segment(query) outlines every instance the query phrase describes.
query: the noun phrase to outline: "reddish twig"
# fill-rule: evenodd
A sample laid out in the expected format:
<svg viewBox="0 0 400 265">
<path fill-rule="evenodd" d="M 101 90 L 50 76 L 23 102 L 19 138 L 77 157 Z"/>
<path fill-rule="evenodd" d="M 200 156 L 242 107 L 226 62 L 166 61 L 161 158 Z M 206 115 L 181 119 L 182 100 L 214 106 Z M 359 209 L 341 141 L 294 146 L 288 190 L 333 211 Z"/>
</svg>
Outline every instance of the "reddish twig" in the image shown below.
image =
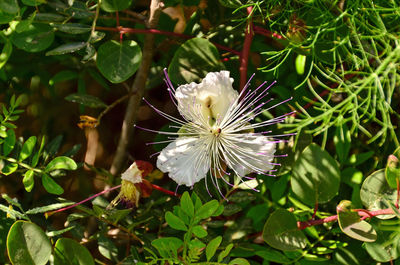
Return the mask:
<svg viewBox="0 0 400 265">
<path fill-rule="evenodd" d="M 255 26 L 253 27 L 254 33 L 256 33 L 270 38 L 272 37 L 278 39 L 283 39 L 284 37 L 278 33 L 272 32 L 259 26 Z"/>
<path fill-rule="evenodd" d="M 194 38 L 194 37 L 190 35 L 172 32 L 155 29 L 140 29 L 121 27 L 117 28 L 111 27 L 104 27 L 98 26 L 97 25 L 96 30 L 100 30 L 109 31 L 119 32 L 122 34 L 128 33 L 139 34 L 153 34 L 169 36 L 182 38 L 185 39 L 189 39 Z M 212 42 L 216 47 L 222 50 L 224 50 L 236 55 L 240 55 L 241 53 L 229 47 L 221 45 L 217 43 Z"/>
<path fill-rule="evenodd" d="M 174 196 L 180 198 L 181 196 L 181 195 L 171 191 L 165 189 L 157 185 L 153 184 L 151 184 L 153 188 L 154 189 L 158 190 L 168 195 Z"/>
<path fill-rule="evenodd" d="M 306 228 L 311 226 L 320 225 L 326 223 L 337 221 L 337 215 L 333 215 L 322 219 L 297 222 L 297 225 L 298 229 L 302 230 Z M 383 215 L 387 215 L 394 214 L 393 210 L 390 207 L 386 209 L 374 211 L 368 211 L 364 209 L 356 209 L 353 211 L 357 211 L 362 220 L 376 216 Z"/>
<path fill-rule="evenodd" d="M 243 47 L 241 52 L 239 62 L 240 60 L 240 66 L 239 70 L 240 74 L 240 89 L 241 91 L 244 87 L 247 81 L 247 72 L 249 57 L 250 49 L 254 34 L 253 27 L 252 19 L 250 16 L 245 32 L 245 37 Z M 247 9 L 248 14 L 251 16 L 252 11 L 253 7 L 249 6 Z"/>
</svg>

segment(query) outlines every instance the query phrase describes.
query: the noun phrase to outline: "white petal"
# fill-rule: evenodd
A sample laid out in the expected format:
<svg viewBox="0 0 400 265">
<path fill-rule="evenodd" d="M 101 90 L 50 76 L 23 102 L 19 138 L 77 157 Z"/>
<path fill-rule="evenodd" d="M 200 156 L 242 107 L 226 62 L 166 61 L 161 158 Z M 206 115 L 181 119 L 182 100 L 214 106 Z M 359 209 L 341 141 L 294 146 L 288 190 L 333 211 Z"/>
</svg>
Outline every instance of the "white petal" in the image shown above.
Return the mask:
<svg viewBox="0 0 400 265">
<path fill-rule="evenodd" d="M 199 138 L 189 137 L 180 137 L 163 149 L 157 160 L 157 166 L 163 173 L 169 172 L 169 177 L 171 178 L 180 185 L 184 185 L 191 187 L 195 183 L 206 177 L 206 175 L 210 168 L 210 160 L 207 155 L 207 151 L 204 147 L 204 143 Z"/>
<path fill-rule="evenodd" d="M 126 171 L 122 173 L 121 178 L 121 179 L 129 181 L 132 183 L 141 183 L 142 181 L 142 171 L 140 171 L 136 164 L 136 162 L 134 162 Z"/>
<path fill-rule="evenodd" d="M 239 135 L 229 137 L 229 144 L 224 147 L 226 151 L 224 154 L 225 159 L 229 167 L 233 169 L 236 174 L 242 177 L 252 172 L 261 173 L 267 172 L 273 168 L 272 162 L 274 157 L 275 149 L 275 143 L 271 142 L 267 136 L 260 136 L 237 134 Z"/>
<path fill-rule="evenodd" d="M 214 72 L 208 73 L 204 79 L 198 84 L 193 82 L 188 84 L 177 87 L 175 95 L 178 102 L 178 109 L 182 116 L 191 121 L 199 120 L 192 114 L 195 112 L 201 114 L 206 121 L 210 117 L 216 119 L 222 119 L 231 105 L 236 99 L 238 95 L 237 91 L 232 88 L 233 79 L 229 77 L 229 71 L 221 71 L 219 72 Z"/>
</svg>

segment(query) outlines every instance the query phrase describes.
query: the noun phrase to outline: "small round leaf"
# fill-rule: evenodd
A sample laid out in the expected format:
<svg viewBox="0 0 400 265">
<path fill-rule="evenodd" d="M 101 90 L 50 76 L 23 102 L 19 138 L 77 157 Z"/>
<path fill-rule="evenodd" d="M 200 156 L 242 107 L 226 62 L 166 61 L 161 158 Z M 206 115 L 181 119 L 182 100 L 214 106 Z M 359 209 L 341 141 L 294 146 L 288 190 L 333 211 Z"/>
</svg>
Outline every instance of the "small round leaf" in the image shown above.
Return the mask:
<svg viewBox="0 0 400 265">
<path fill-rule="evenodd" d="M 321 203 L 325 203 L 332 199 L 338 192 L 340 181 L 340 173 L 337 161 L 332 158 L 329 153 L 323 150 L 317 144 L 312 144 L 305 148 L 304 150 L 297 160 L 292 170 L 293 174 L 291 181 L 291 186 L 294 193 L 305 203 L 309 205 L 314 205 L 316 202 Z"/>
<path fill-rule="evenodd" d="M 365 179 L 362 185 L 360 193 L 360 197 L 362 202 L 367 209 L 371 211 L 385 209 L 389 207 L 390 203 L 395 204 L 397 196 L 396 194 L 396 190 L 389 187 L 385 177 L 385 172 L 383 168 L 379 170 L 374 172 L 369 176 Z M 394 215 L 380 215 L 376 218 L 383 219 L 389 219 L 394 217 Z"/>
<path fill-rule="evenodd" d="M 46 191 L 52 194 L 59 195 L 60 195 L 64 192 L 63 188 L 54 181 L 51 177 L 46 174 L 43 174 L 42 177 L 42 184 Z"/>
<path fill-rule="evenodd" d="M 64 156 L 60 156 L 55 158 L 46 166 L 45 171 L 48 172 L 60 169 L 71 170 L 75 170 L 77 169 L 77 165 L 74 160 L 68 157 Z"/>
<path fill-rule="evenodd" d="M 38 24 L 34 23 L 34 24 L 29 25 L 28 29 L 24 31 L 19 33 L 14 31 L 11 37 L 11 41 L 15 46 L 28 52 L 39 52 L 44 50 L 48 48 L 52 43 L 54 39 L 54 34 L 53 30 L 50 26 L 43 24 Z"/>
<path fill-rule="evenodd" d="M 224 67 L 220 61 L 220 57 L 217 48 L 208 40 L 201 38 L 193 38 L 182 44 L 175 53 L 168 69 L 169 76 L 172 81 L 179 84 L 189 83 L 193 81 L 199 81 L 209 72 L 222 70 Z"/>
<path fill-rule="evenodd" d="M 61 238 L 56 241 L 54 252 L 54 265 L 67 265 L 71 264 L 78 265 L 90 265 L 95 264 L 93 258 L 88 250 L 73 239 L 65 238 Z"/>
<path fill-rule="evenodd" d="M 297 226 L 297 222 L 294 215 L 288 211 L 284 209 L 279 209 L 274 212 L 270 216 L 265 224 L 263 231 L 263 238 L 266 243 L 275 248 L 286 251 L 292 251 L 305 248 L 307 244 L 307 239 L 303 233 L 303 232 L 299 230 Z"/>
<path fill-rule="evenodd" d="M 105 43 L 100 46 L 98 50 L 97 59 L 97 66 L 100 71 L 110 82 L 115 83 L 120 83 L 126 80 L 134 74 L 138 68 L 141 60 L 142 56 L 141 50 L 139 46 L 136 42 L 131 40 L 124 41 L 121 43 L 113 40 Z"/>
<path fill-rule="evenodd" d="M 46 235 L 39 226 L 36 225 L 36 224 L 24 221 L 17 221 L 11 227 L 7 237 L 7 243 L 8 255 L 13 265 L 43 265 L 47 263 L 50 257 L 52 248 L 50 241 Z"/>
</svg>

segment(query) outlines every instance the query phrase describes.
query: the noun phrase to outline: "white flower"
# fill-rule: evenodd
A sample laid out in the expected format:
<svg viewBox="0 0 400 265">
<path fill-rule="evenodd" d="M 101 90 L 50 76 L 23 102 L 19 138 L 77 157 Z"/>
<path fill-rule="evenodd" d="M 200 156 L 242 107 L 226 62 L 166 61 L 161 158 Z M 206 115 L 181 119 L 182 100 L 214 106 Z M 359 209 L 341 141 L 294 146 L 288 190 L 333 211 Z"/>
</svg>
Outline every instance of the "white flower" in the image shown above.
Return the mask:
<svg viewBox="0 0 400 265">
<path fill-rule="evenodd" d="M 282 121 L 288 114 L 266 121 L 251 124 L 250 121 L 263 112 L 262 107 L 271 100 L 264 101 L 268 89 L 273 83 L 268 88 L 263 88 L 265 83 L 253 91 L 249 90 L 249 82 L 240 94 L 232 87 L 233 79 L 229 77 L 229 71 L 208 73 L 201 83 L 192 83 L 179 86 L 175 91 L 164 69 L 169 92 L 181 115 L 183 120 L 178 119 L 158 110 L 144 99 L 158 113 L 179 125 L 174 127 L 179 129 L 177 133 L 159 132 L 165 134 L 179 136 L 170 141 L 167 147 L 162 150 L 157 159 L 157 167 L 164 173 L 168 172 L 170 177 L 180 185 L 192 186 L 203 178 L 207 180 L 206 175 L 210 172 L 212 182 L 219 188 L 215 178 L 220 177 L 229 184 L 224 175 L 229 175 L 227 168 L 231 169 L 240 179 L 253 172 L 263 174 L 267 174 L 273 167 L 276 140 L 266 136 L 267 132 L 254 132 L 254 128 L 259 128 Z"/>
</svg>

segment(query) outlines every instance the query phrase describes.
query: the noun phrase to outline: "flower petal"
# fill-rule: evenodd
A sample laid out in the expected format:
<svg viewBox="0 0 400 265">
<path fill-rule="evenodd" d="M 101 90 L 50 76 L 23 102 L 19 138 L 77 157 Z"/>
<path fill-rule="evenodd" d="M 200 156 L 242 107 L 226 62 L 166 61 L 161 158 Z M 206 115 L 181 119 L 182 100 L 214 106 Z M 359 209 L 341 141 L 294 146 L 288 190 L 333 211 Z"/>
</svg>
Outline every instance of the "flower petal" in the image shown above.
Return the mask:
<svg viewBox="0 0 400 265">
<path fill-rule="evenodd" d="M 179 137 L 165 148 L 162 151 L 158 157 L 157 162 L 157 166 L 163 173 L 169 172 L 169 177 L 171 178 L 180 185 L 184 185 L 191 187 L 195 183 L 206 177 L 206 175 L 210 168 L 210 160 L 208 156 L 208 150 L 204 146 L 204 142 L 200 138 L 190 137 Z"/>
<path fill-rule="evenodd" d="M 210 117 L 215 120 L 224 116 L 233 102 L 237 99 L 238 95 L 237 91 L 232 88 L 233 79 L 229 77 L 229 71 L 221 71 L 217 72 L 208 73 L 204 79 L 198 84 L 193 82 L 189 84 L 179 86 L 176 90 L 175 96 L 178 102 L 178 109 L 182 116 L 186 118 L 187 120 L 195 122 L 199 120 L 199 113 L 207 122 Z"/>
<path fill-rule="evenodd" d="M 253 172 L 260 173 L 265 173 L 273 168 L 273 164 L 270 163 L 273 161 L 275 150 L 275 143 L 270 140 L 267 136 L 244 134 L 240 134 L 233 136 L 226 136 L 226 142 L 230 142 L 224 146 L 224 158 L 229 167 L 233 169 L 235 173 L 241 177 Z"/>
</svg>

